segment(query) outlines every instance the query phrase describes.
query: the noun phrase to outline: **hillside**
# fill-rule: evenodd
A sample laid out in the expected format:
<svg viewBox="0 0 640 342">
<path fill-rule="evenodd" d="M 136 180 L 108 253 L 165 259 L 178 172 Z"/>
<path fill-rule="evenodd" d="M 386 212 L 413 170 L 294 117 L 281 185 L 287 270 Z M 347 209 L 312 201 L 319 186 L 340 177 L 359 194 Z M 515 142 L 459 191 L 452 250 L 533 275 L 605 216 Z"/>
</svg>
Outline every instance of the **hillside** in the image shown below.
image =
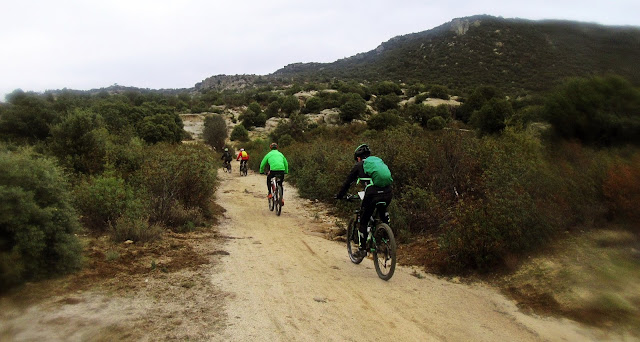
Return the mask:
<svg viewBox="0 0 640 342">
<path fill-rule="evenodd" d="M 210 89 L 223 84 L 233 85 L 271 81 L 324 81 L 335 79 L 375 82 L 385 80 L 400 81 L 407 83 L 442 84 L 452 89 L 464 91 L 480 85 L 494 85 L 512 94 L 542 91 L 568 77 L 596 75 L 611 73 L 622 75 L 635 84 L 640 84 L 640 69 L 636 64 L 640 57 L 640 28 L 604 26 L 595 24 L 555 20 L 535 21 L 519 19 L 507 19 L 483 15 L 456 19 L 430 30 L 395 37 L 370 51 L 330 63 L 293 63 L 267 76 L 246 75 L 232 77 L 227 81 L 224 75 L 214 76 L 196 85 L 196 89 Z"/>
</svg>

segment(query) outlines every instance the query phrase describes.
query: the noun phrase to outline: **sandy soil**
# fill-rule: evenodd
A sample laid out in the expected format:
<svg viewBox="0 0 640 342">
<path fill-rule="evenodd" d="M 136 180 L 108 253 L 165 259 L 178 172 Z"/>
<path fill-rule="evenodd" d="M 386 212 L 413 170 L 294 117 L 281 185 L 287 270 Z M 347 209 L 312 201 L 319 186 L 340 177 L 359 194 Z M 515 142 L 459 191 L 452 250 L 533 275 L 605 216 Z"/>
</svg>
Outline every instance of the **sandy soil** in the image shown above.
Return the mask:
<svg viewBox="0 0 640 342">
<path fill-rule="evenodd" d="M 60 279 L 28 285 L 0 299 L 0 341 L 155 341 L 162 340 L 221 341 L 354 341 L 369 340 L 422 341 L 580 341 L 633 340 L 627 336 L 612 335 L 565 319 L 532 316 L 521 313 L 513 302 L 487 286 L 456 283 L 418 272 L 413 268 L 399 267 L 389 282 L 378 279 L 371 259 L 356 266 L 349 261 L 344 244 L 326 239 L 326 232 L 336 227 L 320 206 L 299 198 L 292 187 L 285 183 L 285 205 L 280 218 L 267 209 L 265 177 L 251 172 L 248 177 L 220 172 L 222 183 L 218 191 L 217 202 L 226 209 L 225 217 L 217 228 L 186 234 L 169 234 L 161 243 L 148 246 L 122 245 L 105 255 L 103 241 L 94 241 L 87 247 L 92 260 L 84 272 Z"/>
<path fill-rule="evenodd" d="M 378 279 L 371 259 L 357 265 L 350 263 L 344 244 L 325 239 L 322 234 L 331 228 L 331 224 L 318 218 L 323 214 L 313 212 L 309 201 L 298 198 L 290 186 L 285 185 L 285 203 L 281 217 L 277 216 L 267 208 L 265 177 L 251 173 L 247 178 L 233 174 L 223 174 L 224 183 L 218 197 L 229 218 L 221 227 L 221 234 L 231 237 L 224 249 L 231 254 L 222 260 L 221 271 L 212 276 L 213 281 L 224 293 L 231 293 L 225 306 L 228 322 L 227 327 L 217 339 L 239 341 L 261 340 L 272 341 L 346 341 L 369 340 L 428 341 L 559 341 L 619 340 L 621 336 L 608 336 L 595 329 L 585 327 L 570 320 L 529 316 L 519 312 L 514 302 L 506 299 L 495 290 L 481 285 L 457 284 L 428 275 L 417 277 L 414 268 L 399 267 L 391 280 L 387 282 Z"/>
</svg>

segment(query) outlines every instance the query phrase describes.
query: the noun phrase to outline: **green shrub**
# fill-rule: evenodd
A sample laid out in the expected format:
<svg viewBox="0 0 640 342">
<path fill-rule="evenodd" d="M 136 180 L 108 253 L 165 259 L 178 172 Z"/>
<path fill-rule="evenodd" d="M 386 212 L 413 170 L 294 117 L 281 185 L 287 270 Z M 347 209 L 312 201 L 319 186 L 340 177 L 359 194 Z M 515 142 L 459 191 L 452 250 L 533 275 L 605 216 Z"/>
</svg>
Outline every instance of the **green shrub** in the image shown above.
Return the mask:
<svg viewBox="0 0 640 342">
<path fill-rule="evenodd" d="M 416 94 L 415 100 L 415 104 L 420 104 L 428 98 L 428 93 L 422 93 L 417 95 Z"/>
<path fill-rule="evenodd" d="M 296 111 L 300 110 L 300 103 L 297 97 L 296 97 L 292 95 L 285 97 L 285 98 L 281 105 L 281 108 L 283 112 L 290 115 L 291 114 Z"/>
<path fill-rule="evenodd" d="M 285 135 L 289 135 L 292 138 L 298 141 L 304 141 L 304 133 L 307 129 L 309 125 L 308 120 L 306 115 L 298 113 L 293 113 L 289 119 L 282 119 L 278 124 L 274 130 L 270 134 L 270 138 L 274 141 L 280 143 L 281 137 Z"/>
<path fill-rule="evenodd" d="M 397 201 L 405 228 L 413 233 L 423 233 L 429 231 L 433 232 L 439 229 L 440 224 L 445 220 L 447 209 L 434 193 L 421 187 L 409 185 L 405 187 L 402 194 Z"/>
<path fill-rule="evenodd" d="M 485 103 L 480 110 L 474 112 L 472 115 L 470 120 L 471 124 L 479 130 L 480 134 L 493 134 L 501 132 L 506 126 L 506 120 L 513 115 L 513 110 L 510 103 L 506 100 L 499 100 L 494 98 Z"/>
<path fill-rule="evenodd" d="M 344 122 L 350 122 L 357 119 L 360 119 L 366 110 L 366 102 L 361 97 L 356 94 L 352 94 L 344 104 L 340 106 L 340 119 Z"/>
<path fill-rule="evenodd" d="M 81 265 L 81 246 L 75 234 L 80 228 L 76 214 L 70 202 L 70 195 L 67 183 L 62 173 L 53 160 L 33 154 L 28 151 L 8 152 L 0 147 L 0 223 L 0 291 L 4 290 L 24 282 L 62 274 L 77 270 Z"/>
<path fill-rule="evenodd" d="M 110 140 L 106 147 L 106 160 L 105 164 L 115 169 L 123 178 L 128 179 L 128 177 L 139 169 L 142 163 L 145 143 L 139 137 L 133 137 L 126 142 Z"/>
<path fill-rule="evenodd" d="M 310 144 L 296 144 L 283 149 L 283 153 L 287 156 L 290 172 L 290 181 L 296 185 L 301 196 L 313 199 L 329 200 L 337 193 L 338 187 L 344 180 L 351 165 L 352 157 L 349 153 L 353 150 L 350 145 L 346 145 L 338 141 L 323 141 L 317 140 Z"/>
<path fill-rule="evenodd" d="M 91 177 L 87 180 L 80 183 L 76 188 L 74 192 L 75 196 L 75 206 L 81 215 L 81 220 L 84 226 L 94 232 L 100 233 L 106 231 L 111 223 L 115 222 L 120 216 L 137 217 L 142 217 L 144 213 L 143 203 L 135 193 L 133 188 L 129 185 L 125 183 L 124 179 L 116 176 L 110 172 L 101 175 Z"/>
<path fill-rule="evenodd" d="M 429 92 L 429 96 L 433 98 L 437 98 L 447 100 L 450 100 L 449 91 L 446 87 L 438 85 L 433 85 L 435 86 L 432 86 Z"/>
<path fill-rule="evenodd" d="M 378 114 L 373 114 L 367 121 L 367 126 L 373 129 L 378 130 L 382 130 L 400 125 L 403 122 L 399 115 L 398 111 L 394 110 L 389 111 Z"/>
<path fill-rule="evenodd" d="M 435 116 L 427 121 L 427 128 L 430 130 L 440 130 L 444 128 L 446 124 L 446 121 L 440 116 Z"/>
<path fill-rule="evenodd" d="M 427 122 L 436 115 L 436 111 L 435 107 L 419 103 L 417 104 L 410 104 L 404 109 L 403 113 L 406 118 L 411 122 L 417 123 L 423 127 L 427 127 Z"/>
<path fill-rule="evenodd" d="M 442 104 L 435 107 L 435 116 L 439 116 L 443 118 L 446 121 L 450 121 L 452 115 L 451 114 L 452 110 L 451 106 L 444 104 Z"/>
<path fill-rule="evenodd" d="M 545 104 L 545 114 L 558 136 L 565 139 L 577 139 L 588 144 L 606 145 L 631 142 L 636 143 L 640 142 L 640 91 L 623 78 L 617 77 L 595 78 L 588 79 L 574 79 L 559 87 L 547 100 Z"/>
<path fill-rule="evenodd" d="M 485 137 L 479 147 L 478 155 L 482 163 L 482 178 L 475 182 L 479 191 L 472 197 L 464 198 L 456 204 L 450 219 L 443 226 L 444 231 L 439 244 L 449 257 L 449 266 L 453 268 L 474 268 L 484 270 L 501 263 L 509 256 L 516 256 L 524 252 L 538 247 L 556 233 L 566 227 L 563 221 L 554 218 L 561 216 L 562 199 L 557 196 L 558 183 L 555 183 L 550 166 L 545 160 L 541 144 L 536 139 L 521 133 L 508 131 L 501 137 Z"/>
<path fill-rule="evenodd" d="M 50 126 L 54 123 L 58 116 L 49 103 L 33 93 L 26 93 L 21 90 L 16 90 L 7 96 L 8 105 L 0 106 L 0 139 L 7 140 L 23 141 L 33 143 L 46 139 L 50 133 Z"/>
<path fill-rule="evenodd" d="M 93 174 L 101 172 L 104 168 L 108 135 L 102 117 L 94 113 L 83 110 L 75 110 L 63 119 L 59 124 L 52 126 L 51 131 L 51 137 L 49 141 L 49 148 L 53 154 L 60 160 L 61 164 L 66 166 L 80 173 Z"/>
<path fill-rule="evenodd" d="M 373 94 L 380 95 L 389 95 L 387 94 L 401 95 L 403 94 L 402 90 L 399 85 L 393 82 L 389 81 L 385 81 L 378 83 L 373 86 L 372 89 Z"/>
<path fill-rule="evenodd" d="M 375 106 L 378 111 L 381 112 L 398 109 L 398 104 L 400 101 L 400 97 L 394 93 L 390 94 L 389 94 L 378 97 L 375 102 Z"/>
<path fill-rule="evenodd" d="M 426 90 L 426 86 L 424 84 L 420 83 L 415 83 L 417 84 L 412 84 L 412 85 L 408 87 L 406 95 L 410 97 L 416 96 Z"/>
<path fill-rule="evenodd" d="M 143 164 L 136 177 L 138 184 L 148 192 L 150 215 L 150 222 L 159 223 L 169 226 L 171 222 L 171 214 L 175 206 L 191 209 L 199 209 L 205 218 L 212 218 L 211 204 L 217 184 L 217 158 L 204 145 L 177 145 L 159 144 L 148 150 Z"/>
<path fill-rule="evenodd" d="M 139 123 L 138 128 L 139 136 L 147 142 L 154 144 L 161 142 L 177 143 L 181 141 L 183 137 L 183 124 L 181 119 L 178 114 L 158 113 L 146 117 Z"/>
<path fill-rule="evenodd" d="M 265 111 L 267 118 L 276 117 L 277 117 L 280 109 L 280 103 L 277 101 L 273 101 L 271 102 L 270 102 Z"/>
<path fill-rule="evenodd" d="M 233 141 L 246 141 L 249 139 L 248 134 L 248 130 L 241 124 L 239 124 L 234 127 L 231 133 L 230 140 Z"/>
<path fill-rule="evenodd" d="M 491 86 L 480 86 L 475 89 L 471 95 L 457 110 L 456 114 L 458 119 L 466 123 L 470 120 L 473 113 L 478 110 L 488 101 L 494 98 L 503 99 L 504 97 L 500 91 L 496 88 Z"/>
<path fill-rule="evenodd" d="M 323 106 L 322 99 L 319 97 L 315 96 L 310 98 L 306 101 L 304 108 L 304 113 L 315 113 L 319 112 L 324 108 Z"/>
</svg>

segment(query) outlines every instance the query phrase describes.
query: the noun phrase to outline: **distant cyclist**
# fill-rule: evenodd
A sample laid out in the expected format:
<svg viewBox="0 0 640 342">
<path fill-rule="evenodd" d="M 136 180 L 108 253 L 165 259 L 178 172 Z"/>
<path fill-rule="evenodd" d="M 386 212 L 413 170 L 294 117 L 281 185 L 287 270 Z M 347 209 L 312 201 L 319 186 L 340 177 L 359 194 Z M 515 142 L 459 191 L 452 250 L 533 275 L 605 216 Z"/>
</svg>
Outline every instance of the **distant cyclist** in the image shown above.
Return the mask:
<svg viewBox="0 0 640 342">
<path fill-rule="evenodd" d="M 249 159 L 249 156 L 247 152 L 242 148 L 241 148 L 239 153 L 236 159 L 237 161 L 240 160 L 240 168 L 242 168 L 242 166 L 246 166 L 247 163 Z"/>
<path fill-rule="evenodd" d="M 288 164 L 287 160 L 283 154 L 278 150 L 278 146 L 275 142 L 270 144 L 271 151 L 265 156 L 261 162 L 260 167 L 260 173 L 265 173 L 265 166 L 268 166 L 267 177 L 268 198 L 272 198 L 271 188 L 270 184 L 272 177 L 277 177 L 281 184 L 284 180 L 284 175 L 288 173 Z M 282 205 L 284 205 L 284 201 L 282 201 Z"/>
<path fill-rule="evenodd" d="M 220 159 L 222 159 L 225 163 L 225 167 L 226 165 L 226 164 L 231 162 L 233 158 L 231 154 L 228 149 L 229 148 L 225 148 L 223 153 Z"/>
<path fill-rule="evenodd" d="M 343 198 L 351 185 L 354 181 L 362 182 L 365 187 L 365 194 L 361 204 L 361 219 L 359 229 L 359 240 L 360 242 L 359 251 L 355 253 L 354 257 L 364 257 L 367 253 L 365 240 L 367 236 L 367 225 L 369 220 L 375 209 L 377 203 L 382 202 L 386 203 L 387 208 L 392 199 L 392 189 L 391 184 L 393 180 L 390 172 L 387 166 L 379 157 L 371 156 L 371 152 L 367 144 L 362 144 L 355 149 L 354 154 L 355 164 L 347 177 L 340 190 L 335 197 L 339 199 Z M 380 213 L 382 222 L 389 223 L 388 213 Z"/>
</svg>

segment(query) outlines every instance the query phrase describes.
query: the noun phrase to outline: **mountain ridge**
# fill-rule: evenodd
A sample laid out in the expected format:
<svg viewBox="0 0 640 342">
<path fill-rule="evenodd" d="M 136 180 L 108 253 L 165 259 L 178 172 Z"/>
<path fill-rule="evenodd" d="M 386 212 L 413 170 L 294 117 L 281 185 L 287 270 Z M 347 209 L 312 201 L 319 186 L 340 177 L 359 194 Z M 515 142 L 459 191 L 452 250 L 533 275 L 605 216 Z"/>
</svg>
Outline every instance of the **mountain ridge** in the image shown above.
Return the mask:
<svg viewBox="0 0 640 342">
<path fill-rule="evenodd" d="M 610 74 L 619 74 L 635 84 L 640 84 L 640 69 L 636 63 L 640 58 L 640 28 L 633 26 L 608 26 L 592 23 L 555 19 L 535 20 L 496 17 L 488 15 L 477 15 L 468 17 L 457 18 L 429 30 L 397 36 L 383 42 L 374 49 L 328 63 L 292 63 L 267 75 L 243 75 L 247 81 L 244 86 L 254 83 L 279 81 L 300 82 L 325 82 L 337 79 L 364 82 L 390 81 L 406 83 L 442 84 L 452 89 L 468 90 L 480 85 L 493 85 L 513 94 L 544 91 L 566 78 Z M 209 78 L 197 84 L 196 89 L 215 89 Z M 225 75 L 218 75 L 212 77 L 220 84 L 224 84 Z"/>
</svg>

